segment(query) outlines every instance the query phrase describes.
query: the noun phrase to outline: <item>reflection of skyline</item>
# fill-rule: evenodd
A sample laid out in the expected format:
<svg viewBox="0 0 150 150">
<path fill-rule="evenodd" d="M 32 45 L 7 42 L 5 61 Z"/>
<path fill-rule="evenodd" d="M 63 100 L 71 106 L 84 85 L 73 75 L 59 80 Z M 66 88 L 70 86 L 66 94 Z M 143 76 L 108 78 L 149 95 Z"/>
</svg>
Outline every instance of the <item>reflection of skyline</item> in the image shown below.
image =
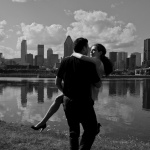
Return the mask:
<svg viewBox="0 0 150 150">
<path fill-rule="evenodd" d="M 25 86 L 21 86 L 21 101 L 22 107 L 26 107 L 27 105 L 27 87 Z"/>
<path fill-rule="evenodd" d="M 41 82 L 37 82 L 35 88 L 36 93 L 37 91 L 37 99 L 38 103 L 44 103 L 44 81 L 39 81 Z"/>
<path fill-rule="evenodd" d="M 50 82 L 44 83 L 44 81 L 39 81 L 35 82 L 24 80 L 22 81 L 5 81 L 5 83 L 0 83 L 0 95 L 3 95 L 3 92 L 4 88 L 9 87 L 21 88 L 20 89 L 20 99 L 22 107 L 26 107 L 27 105 L 27 95 L 29 94 L 33 94 L 33 92 L 35 92 L 37 93 L 37 102 L 40 103 L 44 103 L 44 88 L 47 88 L 47 98 L 50 99 L 52 98 L 54 93 L 58 93 L 58 89 L 55 84 L 55 82 Z M 35 88 L 35 91 L 34 90 Z"/>
<path fill-rule="evenodd" d="M 48 85 L 47 86 L 47 98 L 50 99 L 52 98 L 53 94 L 58 92 L 58 88 L 56 87 L 52 87 Z"/>
<path fill-rule="evenodd" d="M 130 81 L 126 80 L 110 80 L 109 83 L 109 95 L 113 96 L 117 95 L 122 96 L 126 96 L 129 90 L 129 94 L 132 95 L 140 95 L 140 80 L 134 80 Z"/>
<path fill-rule="evenodd" d="M 128 90 L 127 81 L 125 80 L 121 81 L 117 81 L 117 86 L 116 90 L 117 88 L 117 93 L 119 96 L 123 96 L 127 95 L 127 88 Z"/>
<path fill-rule="evenodd" d="M 143 109 L 148 110 L 150 110 L 150 80 L 146 79 L 148 80 L 144 80 L 143 83 Z"/>
<path fill-rule="evenodd" d="M 114 96 L 112 95 L 116 95 L 116 91 L 118 91 L 116 89 L 117 85 L 115 84 L 117 84 L 115 80 L 113 81 L 114 80 L 110 80 L 109 83 L 109 95 Z"/>
<path fill-rule="evenodd" d="M 0 86 L 0 95 L 4 94 L 3 93 L 3 86 Z"/>
</svg>

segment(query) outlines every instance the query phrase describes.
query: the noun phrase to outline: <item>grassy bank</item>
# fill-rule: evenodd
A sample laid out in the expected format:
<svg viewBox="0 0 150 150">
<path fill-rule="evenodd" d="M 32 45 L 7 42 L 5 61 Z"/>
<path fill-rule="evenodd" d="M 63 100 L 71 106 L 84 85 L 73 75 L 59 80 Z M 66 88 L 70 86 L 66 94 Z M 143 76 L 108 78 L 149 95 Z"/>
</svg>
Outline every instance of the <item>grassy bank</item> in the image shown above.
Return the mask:
<svg viewBox="0 0 150 150">
<path fill-rule="evenodd" d="M 8 123 L 1 121 L 0 122 L 0 150 L 69 150 L 69 147 L 68 136 L 62 133 L 59 133 L 51 130 L 47 131 L 46 130 L 41 133 L 38 132 L 31 129 L 30 126 L 22 125 L 14 123 Z M 98 136 L 97 137 L 93 145 L 92 150 L 150 150 L 150 143 L 146 143 L 139 141 L 141 142 L 134 140 L 115 140 L 108 137 L 104 137 Z"/>
</svg>

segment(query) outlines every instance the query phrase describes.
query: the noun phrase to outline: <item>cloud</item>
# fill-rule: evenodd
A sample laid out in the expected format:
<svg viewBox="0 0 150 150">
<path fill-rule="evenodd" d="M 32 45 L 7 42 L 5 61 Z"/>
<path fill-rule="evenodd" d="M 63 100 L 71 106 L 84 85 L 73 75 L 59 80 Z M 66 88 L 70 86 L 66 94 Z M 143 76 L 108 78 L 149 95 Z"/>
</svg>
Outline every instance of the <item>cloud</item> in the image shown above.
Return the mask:
<svg viewBox="0 0 150 150">
<path fill-rule="evenodd" d="M 124 1 L 122 1 L 117 3 L 111 4 L 111 8 L 114 8 L 124 3 L 122 2 Z"/>
<path fill-rule="evenodd" d="M 2 21 L 0 21 L 0 28 L 2 28 L 8 23 L 4 20 Z"/>
<path fill-rule="evenodd" d="M 4 32 L 4 30 L 2 29 L 0 29 L 0 42 L 4 40 L 4 39 L 8 37 Z"/>
<path fill-rule="evenodd" d="M 67 28 L 67 34 L 72 36 L 71 37 L 74 39 L 78 37 L 85 37 L 89 39 L 89 43 L 93 43 L 98 42 L 102 43 L 106 45 L 110 48 L 121 48 L 133 46 L 136 39 L 136 35 L 135 34 L 136 28 L 133 23 L 128 23 L 127 26 L 124 22 L 120 21 L 117 21 L 114 16 L 112 16 L 108 17 L 107 13 L 100 11 L 87 12 L 82 10 L 79 10 L 74 12 L 74 16 L 75 22 L 74 22 L 69 25 L 71 26 Z"/>
<path fill-rule="evenodd" d="M 30 0 L 26 0 L 12 0 L 12 2 L 19 2 L 23 3 L 29 1 Z M 30 1 L 39 1 L 37 0 L 31 0 Z"/>
<path fill-rule="evenodd" d="M 12 2 L 27 2 L 27 0 L 12 0 Z"/>
<path fill-rule="evenodd" d="M 17 35 L 21 35 L 21 31 L 17 31 L 16 33 Z"/>
<path fill-rule="evenodd" d="M 12 29 L 7 30 L 10 32 L 11 32 L 15 31 Z"/>
<path fill-rule="evenodd" d="M 28 49 L 37 49 L 37 45 L 39 44 L 43 44 L 48 46 L 51 47 L 57 46 L 61 45 L 64 41 L 66 37 L 66 32 L 64 28 L 60 25 L 52 24 L 54 25 L 49 26 L 45 26 L 41 24 L 33 23 L 29 25 L 25 25 L 24 23 L 21 24 L 21 28 L 23 36 L 18 37 L 17 48 L 20 48 L 20 44 L 23 38 L 27 40 Z"/>
<path fill-rule="evenodd" d="M 89 41 L 89 45 L 91 45 L 98 42 L 103 44 L 105 45 L 107 49 L 116 50 L 120 50 L 124 48 L 128 48 L 134 46 L 136 43 L 136 38 L 137 38 L 135 25 L 132 23 L 126 23 L 122 21 L 118 20 L 116 20 L 115 16 L 110 16 L 105 12 L 99 11 L 95 11 L 89 12 L 82 10 L 78 10 L 73 13 L 75 21 L 70 24 L 65 30 L 62 25 L 57 24 L 53 24 L 49 26 L 46 26 L 42 24 L 34 23 L 27 25 L 23 23 L 22 22 L 20 26 L 21 32 L 17 32 L 20 37 L 19 36 L 17 44 L 17 48 L 20 49 L 20 47 L 22 39 L 26 39 L 27 41 L 27 45 L 29 50 L 36 50 L 38 44 L 44 44 L 46 48 L 51 48 L 57 53 L 61 55 L 63 54 L 63 45 L 66 38 L 66 35 L 70 35 L 73 40 L 74 40 L 79 37 L 84 37 L 88 39 Z M 66 13 L 71 11 L 65 11 Z"/>
<path fill-rule="evenodd" d="M 5 20 L 1 20 L 3 21 L 0 21 L 0 42 L 4 40 L 4 39 L 8 37 L 4 31 L 4 28 L 7 23 Z"/>
<path fill-rule="evenodd" d="M 64 10 L 65 14 L 69 16 L 69 15 L 73 15 L 73 13 L 69 10 Z"/>
<path fill-rule="evenodd" d="M 3 53 L 3 57 L 6 58 L 16 58 L 20 57 L 20 52 L 13 49 L 9 47 L 7 47 L 0 45 L 0 52 Z"/>
</svg>

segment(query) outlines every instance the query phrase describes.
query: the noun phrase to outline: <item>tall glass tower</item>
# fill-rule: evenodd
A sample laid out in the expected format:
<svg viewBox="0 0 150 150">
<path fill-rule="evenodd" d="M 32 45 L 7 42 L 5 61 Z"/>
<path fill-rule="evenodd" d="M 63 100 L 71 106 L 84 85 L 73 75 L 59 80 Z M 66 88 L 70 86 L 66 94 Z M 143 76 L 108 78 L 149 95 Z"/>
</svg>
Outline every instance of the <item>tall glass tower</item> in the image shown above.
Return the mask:
<svg viewBox="0 0 150 150">
<path fill-rule="evenodd" d="M 26 63 L 26 59 L 27 49 L 27 44 L 26 40 L 22 40 L 21 45 L 21 63 L 22 65 Z"/>
<path fill-rule="evenodd" d="M 67 36 L 66 40 L 64 44 L 64 57 L 70 56 L 73 52 L 73 42 L 70 36 Z"/>
<path fill-rule="evenodd" d="M 144 56 L 143 60 L 144 64 L 148 64 L 146 65 L 150 66 L 150 39 L 145 39 L 144 42 Z"/>
</svg>

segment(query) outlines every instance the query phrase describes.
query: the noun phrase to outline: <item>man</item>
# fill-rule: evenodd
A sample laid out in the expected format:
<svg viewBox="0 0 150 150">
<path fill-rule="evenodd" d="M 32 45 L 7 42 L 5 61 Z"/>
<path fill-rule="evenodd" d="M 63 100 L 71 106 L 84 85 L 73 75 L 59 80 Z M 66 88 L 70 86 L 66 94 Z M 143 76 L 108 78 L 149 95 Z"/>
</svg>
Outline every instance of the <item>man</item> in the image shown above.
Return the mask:
<svg viewBox="0 0 150 150">
<path fill-rule="evenodd" d="M 70 138 L 70 150 L 78 150 L 80 147 L 80 150 L 90 150 L 91 147 L 94 141 L 95 137 L 97 133 L 97 121 L 94 109 L 93 107 L 94 103 L 91 97 L 91 85 L 93 85 L 99 88 L 101 83 L 100 79 L 96 71 L 96 68 L 94 64 L 77 58 L 73 56 L 71 56 L 63 59 L 57 73 L 56 82 L 56 84 L 59 90 L 62 91 L 65 96 L 63 101 L 64 109 L 67 120 L 69 126 Z M 74 51 L 82 54 L 87 56 L 89 48 L 88 44 L 88 40 L 84 38 L 79 38 L 75 40 L 74 45 Z M 80 129 L 80 122 L 84 130 L 81 140 L 79 145 Z"/>
</svg>

